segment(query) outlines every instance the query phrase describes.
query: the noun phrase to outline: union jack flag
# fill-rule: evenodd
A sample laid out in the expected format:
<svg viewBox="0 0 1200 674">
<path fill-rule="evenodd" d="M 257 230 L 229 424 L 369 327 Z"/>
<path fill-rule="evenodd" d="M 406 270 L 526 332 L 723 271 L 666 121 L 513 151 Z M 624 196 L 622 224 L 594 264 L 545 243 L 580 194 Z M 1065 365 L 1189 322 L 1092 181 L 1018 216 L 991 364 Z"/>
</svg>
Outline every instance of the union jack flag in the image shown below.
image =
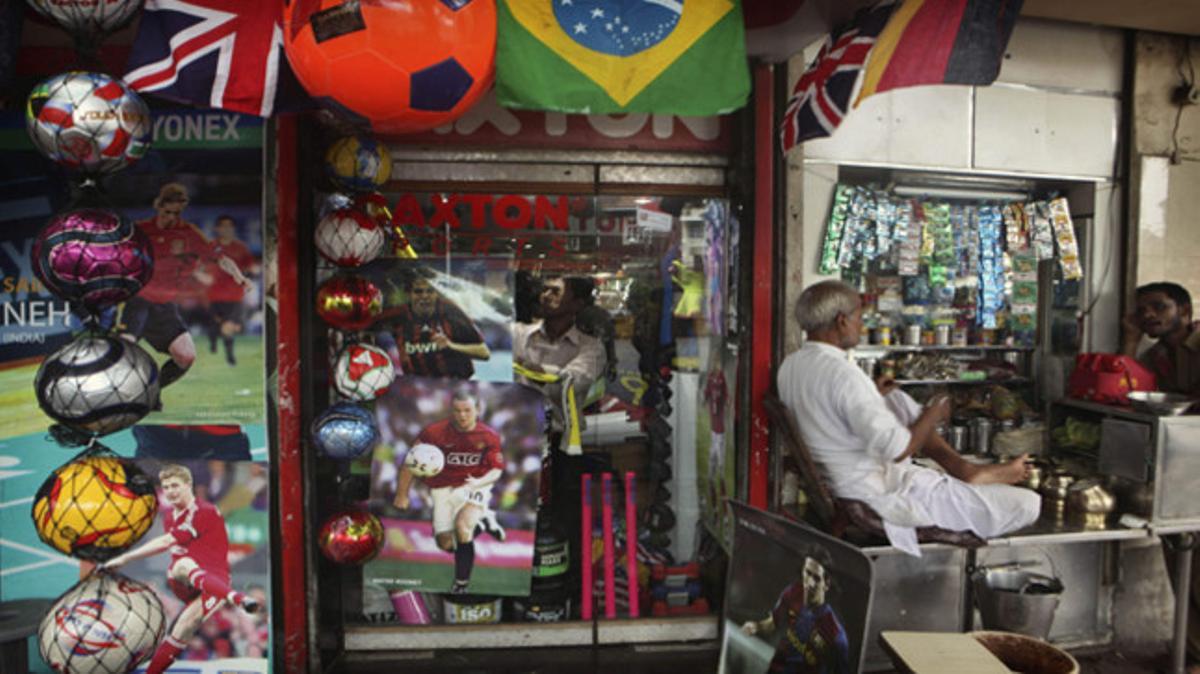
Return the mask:
<svg viewBox="0 0 1200 674">
<path fill-rule="evenodd" d="M 831 135 L 847 113 L 852 96 L 861 78 L 865 62 L 878 36 L 886 25 L 897 3 L 889 0 L 859 12 L 850 23 L 833 37 L 827 37 L 815 60 L 801 76 L 795 86 L 789 100 L 781 127 L 781 140 L 784 152 L 805 140 Z"/>
<path fill-rule="evenodd" d="M 295 98 L 300 90 L 283 56 L 282 2 L 266 0 L 147 0 L 124 79 L 135 90 L 202 107 L 220 108 L 266 117 L 275 110 L 282 94 Z"/>
</svg>

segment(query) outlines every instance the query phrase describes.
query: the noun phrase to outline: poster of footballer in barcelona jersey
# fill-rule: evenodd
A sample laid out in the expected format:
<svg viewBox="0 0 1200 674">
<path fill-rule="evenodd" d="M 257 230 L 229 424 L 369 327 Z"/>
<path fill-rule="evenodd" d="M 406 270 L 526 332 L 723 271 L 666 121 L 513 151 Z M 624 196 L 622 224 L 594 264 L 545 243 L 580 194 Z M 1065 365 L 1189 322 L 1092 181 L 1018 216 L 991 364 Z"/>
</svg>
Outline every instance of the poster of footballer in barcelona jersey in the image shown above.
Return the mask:
<svg viewBox="0 0 1200 674">
<path fill-rule="evenodd" d="M 372 458 L 369 509 L 381 518 L 387 532 L 382 553 L 364 566 L 364 579 L 390 592 L 402 590 L 518 596 L 529 594 L 544 427 L 543 397 L 538 391 L 516 384 L 403 377 L 376 401 L 376 416 L 383 437 Z"/>
</svg>

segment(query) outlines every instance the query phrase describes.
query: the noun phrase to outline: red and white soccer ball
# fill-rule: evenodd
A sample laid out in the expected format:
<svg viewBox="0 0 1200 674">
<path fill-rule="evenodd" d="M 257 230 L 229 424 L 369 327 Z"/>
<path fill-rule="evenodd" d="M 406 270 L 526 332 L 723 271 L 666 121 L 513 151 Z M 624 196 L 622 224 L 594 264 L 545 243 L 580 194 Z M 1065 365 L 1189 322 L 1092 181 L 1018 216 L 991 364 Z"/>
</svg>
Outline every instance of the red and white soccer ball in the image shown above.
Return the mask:
<svg viewBox="0 0 1200 674">
<path fill-rule="evenodd" d="M 98 672 L 129 672 L 151 655 L 165 632 L 165 617 L 162 604 L 150 587 L 119 574 L 102 572 L 88 576 L 62 595 L 43 618 L 38 633 L 40 655 L 53 671 L 74 674 Z"/>
<path fill-rule="evenodd" d="M 122 81 L 100 73 L 73 71 L 52 77 L 36 85 L 28 98 L 26 112 L 26 126 L 29 136 L 38 150 L 50 159 L 66 167 L 89 173 L 110 173 L 119 170 L 140 159 L 149 149 L 152 129 L 149 109 L 139 96 Z"/>
<path fill-rule="evenodd" d="M 445 463 L 445 456 L 441 449 L 432 444 L 420 443 L 413 446 L 406 455 L 404 464 L 413 475 L 420 478 L 429 478 L 437 475 L 443 470 Z"/>
<path fill-rule="evenodd" d="M 392 361 L 384 350 L 374 345 L 359 343 L 354 343 L 345 347 L 339 354 L 334 366 L 334 384 L 338 393 L 349 400 L 360 401 L 369 401 L 384 393 L 394 381 L 395 371 Z"/>
<path fill-rule="evenodd" d="M 340 267 L 356 267 L 369 263 L 379 256 L 383 250 L 386 240 L 386 233 L 377 220 L 362 211 L 351 208 L 339 208 L 323 217 L 316 228 L 315 241 L 319 253 L 328 261 Z"/>
</svg>

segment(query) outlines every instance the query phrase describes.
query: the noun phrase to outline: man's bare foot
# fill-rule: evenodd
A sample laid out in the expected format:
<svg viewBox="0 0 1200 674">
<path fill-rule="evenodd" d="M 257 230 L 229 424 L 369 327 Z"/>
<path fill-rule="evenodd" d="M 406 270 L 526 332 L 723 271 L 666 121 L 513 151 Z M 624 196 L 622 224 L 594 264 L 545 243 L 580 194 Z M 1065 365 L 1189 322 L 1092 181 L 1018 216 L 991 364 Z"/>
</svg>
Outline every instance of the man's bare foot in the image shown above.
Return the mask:
<svg viewBox="0 0 1200 674">
<path fill-rule="evenodd" d="M 968 481 L 972 484 L 1016 484 L 1025 480 L 1029 475 L 1029 454 L 1024 454 L 1006 462 L 989 465 L 977 466 L 977 469 Z"/>
</svg>

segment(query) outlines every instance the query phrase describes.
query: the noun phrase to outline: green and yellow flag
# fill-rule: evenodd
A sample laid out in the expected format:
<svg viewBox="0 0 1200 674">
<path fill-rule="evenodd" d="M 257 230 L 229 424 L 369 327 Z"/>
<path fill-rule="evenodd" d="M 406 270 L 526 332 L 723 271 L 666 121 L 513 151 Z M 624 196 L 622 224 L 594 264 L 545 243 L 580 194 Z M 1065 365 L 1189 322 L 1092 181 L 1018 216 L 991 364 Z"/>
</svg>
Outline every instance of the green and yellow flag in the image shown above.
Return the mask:
<svg viewBox="0 0 1200 674">
<path fill-rule="evenodd" d="M 593 114 L 640 112 L 701 116 L 729 113 L 745 105 L 750 87 L 740 0 L 499 0 L 496 91 L 500 103 L 507 107 Z"/>
</svg>

